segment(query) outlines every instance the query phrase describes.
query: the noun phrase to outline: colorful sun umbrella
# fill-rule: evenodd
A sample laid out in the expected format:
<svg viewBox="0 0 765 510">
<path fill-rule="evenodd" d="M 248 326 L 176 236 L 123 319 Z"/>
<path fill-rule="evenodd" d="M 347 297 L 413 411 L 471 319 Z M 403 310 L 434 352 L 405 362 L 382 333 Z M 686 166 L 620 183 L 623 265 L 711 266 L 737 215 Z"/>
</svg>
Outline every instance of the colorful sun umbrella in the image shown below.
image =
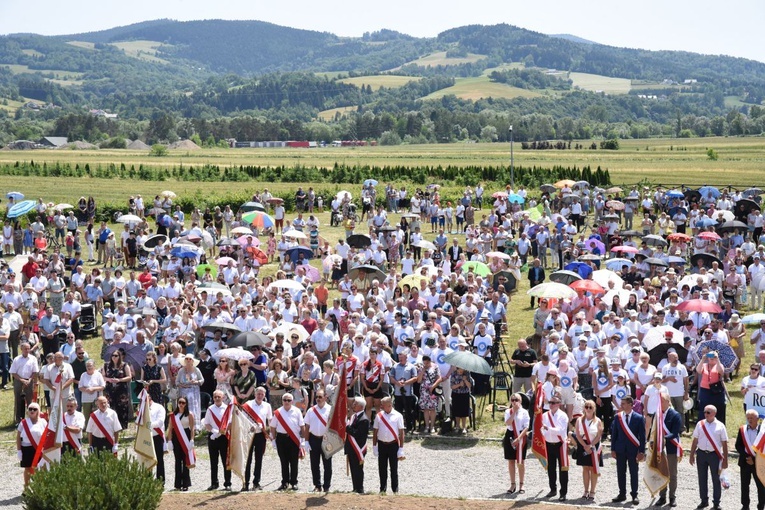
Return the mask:
<svg viewBox="0 0 765 510">
<path fill-rule="evenodd" d="M 260 211 L 251 211 L 242 215 L 242 221 L 252 225 L 253 227 L 260 228 L 273 228 L 275 225 L 275 221 L 272 217 L 265 213 Z"/>
<path fill-rule="evenodd" d="M 572 282 L 569 286 L 573 289 L 578 291 L 582 291 L 589 292 L 592 294 L 604 294 L 605 290 L 602 286 L 593 280 L 588 280 L 585 279 Z"/>
</svg>

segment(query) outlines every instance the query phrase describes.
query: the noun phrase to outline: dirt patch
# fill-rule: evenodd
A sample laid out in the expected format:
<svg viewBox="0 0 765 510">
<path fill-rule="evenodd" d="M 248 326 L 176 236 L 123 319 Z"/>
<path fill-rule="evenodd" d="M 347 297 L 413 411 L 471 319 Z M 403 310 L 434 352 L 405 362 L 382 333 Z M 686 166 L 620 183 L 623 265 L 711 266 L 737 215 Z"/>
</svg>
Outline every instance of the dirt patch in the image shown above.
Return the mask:
<svg viewBox="0 0 765 510">
<path fill-rule="evenodd" d="M 530 510 L 559 510 L 560 506 L 524 501 L 500 500 L 495 501 L 485 500 L 465 500 L 391 495 L 387 496 L 372 494 L 362 496 L 353 494 L 331 494 L 324 496 L 316 496 L 304 493 L 278 493 L 265 491 L 256 493 L 216 493 L 194 494 L 168 493 L 163 496 L 159 510 L 176 510 L 192 508 L 203 508 L 207 510 L 229 510 L 233 508 L 245 508 L 256 505 L 261 508 L 286 509 L 294 509 L 323 508 L 335 510 L 390 510 L 393 506 L 398 510 L 506 510 L 515 506 Z"/>
<path fill-rule="evenodd" d="M 151 147 L 142 141 L 140 140 L 136 140 L 129 143 L 126 148 L 132 150 L 147 150 L 151 149 Z"/>
<path fill-rule="evenodd" d="M 178 141 L 173 143 L 168 146 L 168 149 L 197 150 L 201 148 L 194 142 L 189 139 Z"/>
</svg>

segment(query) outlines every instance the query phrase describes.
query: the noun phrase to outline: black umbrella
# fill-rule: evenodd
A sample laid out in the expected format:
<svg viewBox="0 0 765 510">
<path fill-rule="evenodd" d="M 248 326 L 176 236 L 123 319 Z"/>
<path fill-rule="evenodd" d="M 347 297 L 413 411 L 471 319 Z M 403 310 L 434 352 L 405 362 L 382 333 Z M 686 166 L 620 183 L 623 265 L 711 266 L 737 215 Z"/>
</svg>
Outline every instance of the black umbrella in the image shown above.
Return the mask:
<svg viewBox="0 0 765 510">
<path fill-rule="evenodd" d="M 150 237 L 144 242 L 143 246 L 146 248 L 151 249 L 155 247 L 163 244 L 168 241 L 168 237 L 161 234 L 157 234 Z"/>
<path fill-rule="evenodd" d="M 232 324 L 221 321 L 215 321 L 206 325 L 202 329 L 209 332 L 213 332 L 218 329 L 221 329 L 224 333 L 229 330 L 238 333 L 242 331 L 240 328 Z"/>
<path fill-rule="evenodd" d="M 742 195 L 746 198 L 751 198 L 756 197 L 763 194 L 763 190 L 759 188 L 755 187 L 751 187 L 753 188 L 749 188 L 742 192 Z"/>
<path fill-rule="evenodd" d="M 639 237 L 643 235 L 641 233 L 634 230 L 622 230 L 621 232 L 620 230 L 620 235 L 624 237 Z"/>
<path fill-rule="evenodd" d="M 565 285 L 569 285 L 575 281 L 582 279 L 582 276 L 575 272 L 566 270 L 561 270 L 552 273 L 549 277 L 549 281 L 560 283 Z"/>
<path fill-rule="evenodd" d="M 264 346 L 272 340 L 266 335 L 257 331 L 245 331 L 237 334 L 230 340 L 226 342 L 228 347 L 240 347 L 247 348 L 257 346 Z"/>
<path fill-rule="evenodd" d="M 253 211 L 258 211 L 263 212 L 267 211 L 266 210 L 262 203 L 256 202 L 251 202 L 253 201 L 244 203 L 240 206 L 239 211 L 243 213 Z"/>
<path fill-rule="evenodd" d="M 511 292 L 516 290 L 517 282 L 515 275 L 509 271 L 499 271 L 493 275 L 492 285 L 495 291 L 498 289 L 499 285 L 503 285 L 506 292 Z"/>
<path fill-rule="evenodd" d="M 700 259 L 704 261 L 703 266 L 707 268 L 711 268 L 713 262 L 717 262 L 719 268 L 723 268 L 723 264 L 720 259 L 711 254 L 705 253 L 697 253 L 692 256 L 690 260 L 691 266 L 696 267 Z"/>
<path fill-rule="evenodd" d="M 650 257 L 651 258 L 646 258 L 645 263 L 656 266 L 664 267 L 668 267 L 668 264 L 664 261 L 663 260 L 658 258 Z"/>
<path fill-rule="evenodd" d="M 216 246 L 220 247 L 225 246 L 241 246 L 240 243 L 233 239 L 229 238 L 221 238 L 216 244 Z"/>
<path fill-rule="evenodd" d="M 363 278 L 370 282 L 375 279 L 382 282 L 385 278 L 386 274 L 376 266 L 367 264 L 353 267 L 349 272 L 349 277 L 353 280 L 364 277 Z"/>
<path fill-rule="evenodd" d="M 347 244 L 353 248 L 359 249 L 363 249 L 371 245 L 371 238 L 364 234 L 353 234 L 346 239 Z"/>
<path fill-rule="evenodd" d="M 748 231 L 748 225 L 740 221 L 733 220 L 735 221 L 727 221 L 721 224 L 716 227 L 717 232 L 731 232 L 737 229 L 739 230 Z"/>
<path fill-rule="evenodd" d="M 651 234 L 652 235 L 645 235 L 642 239 L 647 245 L 651 246 L 655 246 L 664 247 L 668 245 L 667 241 L 660 236 Z"/>
<path fill-rule="evenodd" d="M 677 353 L 680 363 L 685 363 L 688 356 L 688 350 L 683 346 L 676 343 L 661 343 L 647 352 L 650 357 L 650 365 L 657 366 L 662 360 L 667 358 L 667 351 L 670 349 L 674 349 Z"/>
<path fill-rule="evenodd" d="M 140 371 L 145 363 L 146 354 L 140 346 L 136 345 L 131 345 L 126 343 L 116 344 L 110 344 L 105 348 L 103 360 L 108 363 L 110 360 L 113 353 L 119 349 L 125 350 L 124 362 L 129 364 L 134 374 L 138 374 L 140 377 Z"/>
<path fill-rule="evenodd" d="M 742 199 L 737 201 L 735 205 L 735 212 L 736 216 L 745 216 L 753 210 L 761 210 L 761 206 L 753 200 L 749 199 Z"/>
<path fill-rule="evenodd" d="M 683 192 L 683 193 L 685 197 L 688 202 L 699 202 L 701 198 L 701 193 L 697 190 L 688 189 Z"/>
<path fill-rule="evenodd" d="M 544 184 L 540 186 L 540 190 L 544 193 L 554 193 L 557 189 L 554 185 L 550 184 Z"/>
</svg>

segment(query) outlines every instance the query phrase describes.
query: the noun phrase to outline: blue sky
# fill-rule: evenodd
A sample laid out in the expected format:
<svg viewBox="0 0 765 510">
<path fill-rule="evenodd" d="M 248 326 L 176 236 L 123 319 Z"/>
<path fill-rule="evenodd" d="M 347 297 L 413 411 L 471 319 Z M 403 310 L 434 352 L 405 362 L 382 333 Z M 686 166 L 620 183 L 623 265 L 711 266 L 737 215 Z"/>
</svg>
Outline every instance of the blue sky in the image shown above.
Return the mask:
<svg viewBox="0 0 765 510">
<path fill-rule="evenodd" d="M 182 20 L 211 19 L 256 19 L 293 27 L 331 32 L 343 36 L 358 36 L 367 31 L 389 28 L 417 36 L 434 36 L 441 31 L 461 25 L 507 23 L 545 33 L 569 33 L 604 44 L 636 48 L 684 50 L 710 54 L 723 54 L 765 61 L 765 38 L 761 29 L 765 24 L 765 1 L 761 0 L 643 0 L 639 2 L 548 0 L 527 1 L 507 0 L 472 0 L 468 2 L 451 0 L 397 0 L 356 2 L 332 0 L 315 1 L 231 0 L 132 0 L 128 1 L 102 0 L 41 0 L 31 3 L 27 0 L 0 0 L 0 34 L 30 32 L 48 35 L 94 31 L 152 19 L 167 18 Z"/>
</svg>

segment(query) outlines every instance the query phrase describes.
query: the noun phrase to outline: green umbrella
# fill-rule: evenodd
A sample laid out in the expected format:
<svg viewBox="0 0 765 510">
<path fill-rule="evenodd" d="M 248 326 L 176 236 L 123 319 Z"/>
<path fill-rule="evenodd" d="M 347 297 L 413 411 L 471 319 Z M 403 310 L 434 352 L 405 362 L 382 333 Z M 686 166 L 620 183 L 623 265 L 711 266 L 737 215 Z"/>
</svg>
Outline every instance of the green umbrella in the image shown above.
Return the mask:
<svg viewBox="0 0 765 510">
<path fill-rule="evenodd" d="M 210 271 L 213 278 L 217 278 L 218 273 L 218 269 L 214 266 L 209 264 L 201 264 L 196 267 L 196 270 L 197 274 L 200 278 L 203 277 L 207 268 L 210 268 Z"/>
<path fill-rule="evenodd" d="M 491 270 L 485 263 L 477 261 L 469 261 L 462 264 L 462 269 L 463 273 L 468 273 L 471 269 L 477 276 L 485 277 L 491 274 Z"/>
<path fill-rule="evenodd" d="M 492 376 L 493 372 L 487 361 L 483 358 L 470 352 L 464 351 L 455 351 L 444 357 L 444 363 L 446 363 L 465 370 L 469 372 Z"/>
</svg>

